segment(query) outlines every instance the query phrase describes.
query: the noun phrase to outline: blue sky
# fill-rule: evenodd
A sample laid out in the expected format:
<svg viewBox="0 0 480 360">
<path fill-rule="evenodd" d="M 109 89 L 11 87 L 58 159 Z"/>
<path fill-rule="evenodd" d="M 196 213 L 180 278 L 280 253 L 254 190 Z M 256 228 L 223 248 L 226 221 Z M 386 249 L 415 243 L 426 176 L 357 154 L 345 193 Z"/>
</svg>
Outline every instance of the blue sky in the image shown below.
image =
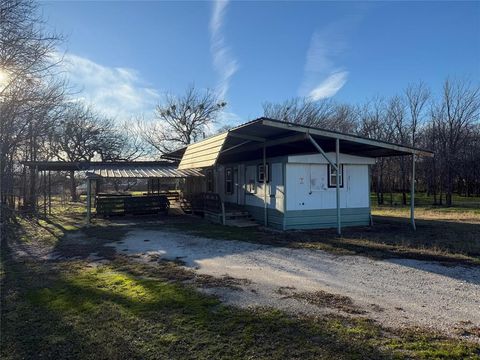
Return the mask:
<svg viewBox="0 0 480 360">
<path fill-rule="evenodd" d="M 359 103 L 376 96 L 390 96 L 400 92 L 410 83 L 424 81 L 435 91 L 439 91 L 442 81 L 448 76 L 472 78 L 476 83 L 480 78 L 480 2 L 324 2 L 316 1 L 276 2 L 272 1 L 188 2 L 74 2 L 41 2 L 43 13 L 50 27 L 65 35 L 67 40 L 59 52 L 66 52 L 66 67 L 71 83 L 83 91 L 79 95 L 108 114 L 123 119 L 142 114 L 147 118 L 152 117 L 154 107 L 166 92 L 180 93 L 192 82 L 199 88 L 212 88 L 225 98 L 229 106 L 224 118 L 226 122 L 239 123 L 260 116 L 262 112 L 261 104 L 265 101 L 279 102 L 295 96 L 308 96 L 313 99 L 332 98 L 340 102 Z"/>
</svg>

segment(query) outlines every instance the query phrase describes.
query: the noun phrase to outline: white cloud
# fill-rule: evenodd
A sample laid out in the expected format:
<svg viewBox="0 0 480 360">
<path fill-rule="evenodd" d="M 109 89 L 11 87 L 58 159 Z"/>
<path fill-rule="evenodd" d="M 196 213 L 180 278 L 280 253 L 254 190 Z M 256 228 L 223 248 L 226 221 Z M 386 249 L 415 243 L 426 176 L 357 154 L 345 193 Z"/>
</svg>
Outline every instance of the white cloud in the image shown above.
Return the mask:
<svg viewBox="0 0 480 360">
<path fill-rule="evenodd" d="M 231 79 L 238 69 L 238 62 L 233 56 L 230 49 L 226 44 L 225 38 L 223 34 L 223 26 L 226 9 L 229 1 L 225 0 L 216 0 L 214 3 L 209 26 L 211 38 L 211 50 L 213 58 L 213 65 L 219 77 L 217 86 L 218 96 L 224 100 L 228 91 Z"/>
<path fill-rule="evenodd" d="M 345 84 L 347 80 L 348 72 L 346 71 L 341 71 L 331 75 L 323 81 L 316 87 L 310 91 L 309 96 L 313 101 L 315 101 L 331 97 L 335 95 Z"/>
<path fill-rule="evenodd" d="M 347 82 L 348 75 L 348 71 L 337 65 L 346 48 L 343 32 L 344 23 L 333 23 L 322 30 L 313 33 L 306 56 L 306 60 L 304 70 L 304 79 L 298 93 L 302 96 L 308 96 L 314 101 L 334 96 Z"/>
<path fill-rule="evenodd" d="M 83 100 L 104 114 L 115 118 L 119 120 L 127 120 L 134 116 L 145 114 L 146 116 L 153 115 L 153 111 L 160 97 L 159 93 L 154 89 L 150 87 L 142 79 L 137 71 L 133 69 L 120 67 L 110 67 L 99 64 L 87 58 L 72 54 L 65 54 L 62 66 L 64 67 L 68 81 L 79 92 L 76 98 Z"/>
</svg>

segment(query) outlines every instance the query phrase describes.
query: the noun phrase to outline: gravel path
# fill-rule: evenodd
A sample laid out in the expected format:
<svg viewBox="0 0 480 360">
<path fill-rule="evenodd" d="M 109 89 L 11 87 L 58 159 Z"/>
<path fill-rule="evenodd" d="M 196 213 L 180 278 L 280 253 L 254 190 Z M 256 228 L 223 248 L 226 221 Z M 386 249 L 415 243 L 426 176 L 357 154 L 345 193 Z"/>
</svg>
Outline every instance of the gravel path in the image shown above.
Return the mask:
<svg viewBox="0 0 480 360">
<path fill-rule="evenodd" d="M 229 289 L 210 289 L 225 302 L 243 307 L 254 306 L 270 306 L 298 313 L 329 312 L 333 309 L 322 309 L 303 301 L 284 297 L 277 291 L 281 286 L 297 292 L 311 292 L 319 290 L 350 297 L 356 306 L 363 308 L 367 316 L 389 327 L 423 326 L 450 334 L 458 333 L 458 328 L 480 327 L 480 267 L 446 266 L 437 263 L 403 259 L 395 259 L 380 261 L 358 256 L 337 256 L 321 251 L 275 247 L 244 242 L 216 240 L 192 236 L 180 233 L 145 230 L 135 230 L 128 233 L 121 243 L 112 243 L 120 253 L 141 255 L 147 258 L 154 254 L 170 259 L 178 258 L 200 273 L 216 276 L 228 275 L 237 278 L 251 279 L 251 284 L 243 286 L 243 292 Z"/>
</svg>

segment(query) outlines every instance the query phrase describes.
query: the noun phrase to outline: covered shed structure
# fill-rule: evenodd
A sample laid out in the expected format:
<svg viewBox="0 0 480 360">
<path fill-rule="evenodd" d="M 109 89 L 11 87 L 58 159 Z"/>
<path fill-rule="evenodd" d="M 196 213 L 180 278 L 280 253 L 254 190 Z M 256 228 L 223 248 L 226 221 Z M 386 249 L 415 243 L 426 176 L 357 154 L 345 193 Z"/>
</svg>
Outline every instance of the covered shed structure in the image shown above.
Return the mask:
<svg viewBox="0 0 480 360">
<path fill-rule="evenodd" d="M 28 166 L 43 175 L 41 183 L 44 201 L 44 212 L 51 211 L 51 172 L 60 172 L 81 173 L 86 177 L 87 209 L 87 221 L 91 220 L 92 198 L 96 200 L 97 213 L 106 212 L 110 213 L 124 211 L 146 213 L 159 210 L 169 206 L 169 201 L 173 198 L 178 201 L 178 191 L 160 191 L 160 182 L 164 179 L 185 179 L 185 187 L 190 186 L 192 178 L 200 178 L 204 177 L 203 173 L 196 169 L 179 169 L 173 161 L 141 161 L 91 162 L 83 161 L 75 162 L 53 161 L 39 161 L 37 162 L 25 162 L 24 166 Z M 101 181 L 109 179 L 125 180 L 132 179 L 147 179 L 147 192 L 139 196 L 102 194 L 99 185 Z M 92 192 L 92 183 L 96 184 Z M 192 188 L 186 191 L 197 191 Z"/>
</svg>

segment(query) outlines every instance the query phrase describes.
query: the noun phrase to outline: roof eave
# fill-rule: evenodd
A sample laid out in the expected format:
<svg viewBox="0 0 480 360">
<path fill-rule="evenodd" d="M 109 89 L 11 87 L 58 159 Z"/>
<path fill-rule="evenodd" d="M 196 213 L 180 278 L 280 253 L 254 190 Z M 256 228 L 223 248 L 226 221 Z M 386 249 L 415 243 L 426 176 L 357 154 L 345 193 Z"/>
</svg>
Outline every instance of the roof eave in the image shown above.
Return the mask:
<svg viewBox="0 0 480 360">
<path fill-rule="evenodd" d="M 361 137 L 357 136 L 310 127 L 275 120 L 266 118 L 261 118 L 262 124 L 269 126 L 291 130 L 309 134 L 327 137 L 354 142 L 362 144 L 384 148 L 406 154 L 410 154 L 420 156 L 431 157 L 435 156 L 433 152 L 427 150 L 399 145 L 386 142 Z"/>
</svg>

